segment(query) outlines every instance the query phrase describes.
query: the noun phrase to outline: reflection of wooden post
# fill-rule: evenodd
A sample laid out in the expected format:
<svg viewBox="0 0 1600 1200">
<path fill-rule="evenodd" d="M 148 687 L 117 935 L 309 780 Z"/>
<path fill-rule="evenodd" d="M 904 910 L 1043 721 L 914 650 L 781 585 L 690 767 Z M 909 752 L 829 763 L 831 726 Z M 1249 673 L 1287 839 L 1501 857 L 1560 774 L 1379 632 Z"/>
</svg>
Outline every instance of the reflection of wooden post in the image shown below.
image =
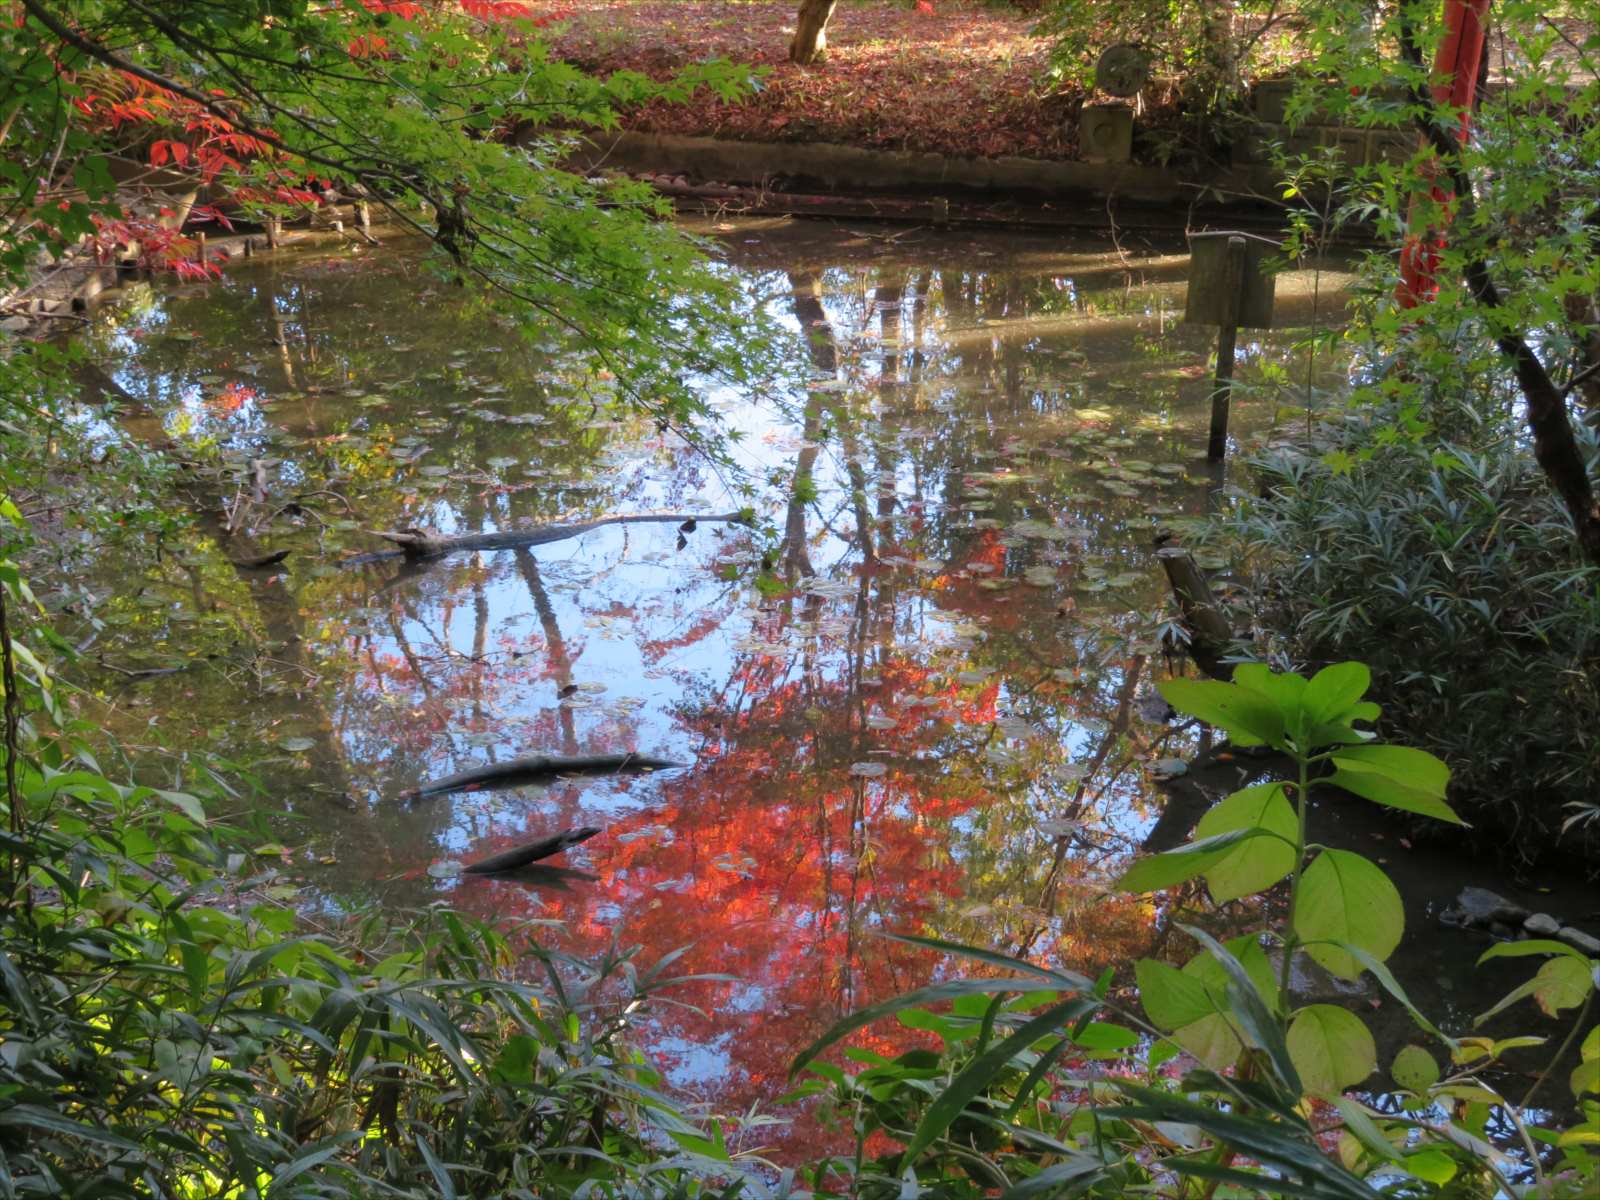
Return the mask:
<svg viewBox="0 0 1600 1200">
<path fill-rule="evenodd" d="M 274 215 L 269 217 L 267 225 L 267 239 L 269 248 L 275 251 L 279 247 L 281 235 L 281 217 Z"/>
<path fill-rule="evenodd" d="M 1155 541 L 1156 553 L 1179 606 L 1183 624 L 1189 636 L 1188 650 L 1191 658 L 1211 678 L 1227 681 L 1233 676 L 1233 664 L 1224 661 L 1234 637 L 1230 624 L 1194 559 L 1177 541 L 1171 531 L 1158 531 Z"/>
<path fill-rule="evenodd" d="M 1217 343 L 1217 361 L 1211 401 L 1212 410 L 1208 446 L 1208 461 L 1218 462 L 1225 458 L 1239 314 L 1240 295 L 1243 286 L 1246 252 L 1246 243 L 1243 237 L 1234 236 L 1228 239 L 1226 263 L 1226 287 Z"/>
</svg>

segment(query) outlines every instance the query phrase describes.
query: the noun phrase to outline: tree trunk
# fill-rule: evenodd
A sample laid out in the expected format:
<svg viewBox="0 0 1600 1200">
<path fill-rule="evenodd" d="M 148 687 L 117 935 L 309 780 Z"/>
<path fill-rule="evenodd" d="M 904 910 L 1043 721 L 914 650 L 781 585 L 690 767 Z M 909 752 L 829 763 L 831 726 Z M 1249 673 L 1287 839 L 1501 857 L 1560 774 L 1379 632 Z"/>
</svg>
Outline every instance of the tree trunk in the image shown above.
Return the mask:
<svg viewBox="0 0 1600 1200">
<path fill-rule="evenodd" d="M 824 56 L 826 48 L 826 28 L 836 6 L 837 0 L 801 0 L 797 18 L 796 31 L 789 49 L 789 57 L 794 62 L 803 65 L 810 65 L 820 61 Z"/>
</svg>

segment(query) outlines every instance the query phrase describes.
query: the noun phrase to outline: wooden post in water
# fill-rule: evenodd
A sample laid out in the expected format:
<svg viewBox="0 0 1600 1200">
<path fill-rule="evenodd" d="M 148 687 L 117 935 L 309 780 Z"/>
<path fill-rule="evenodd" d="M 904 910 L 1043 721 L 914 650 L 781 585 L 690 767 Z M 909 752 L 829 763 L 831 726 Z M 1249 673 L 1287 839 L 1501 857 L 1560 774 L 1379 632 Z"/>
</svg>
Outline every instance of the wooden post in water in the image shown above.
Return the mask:
<svg viewBox="0 0 1600 1200">
<path fill-rule="evenodd" d="M 1241 235 L 1228 238 L 1226 261 L 1226 288 L 1216 351 L 1217 360 L 1211 402 L 1211 415 L 1208 445 L 1208 461 L 1219 462 L 1225 458 L 1238 327 L 1240 295 L 1243 283 L 1247 244 Z"/>
<path fill-rule="evenodd" d="M 1207 458 L 1212 464 L 1221 463 L 1226 455 L 1238 329 L 1272 327 L 1275 288 L 1273 276 L 1264 270 L 1265 256 L 1279 245 L 1270 239 L 1239 232 L 1207 231 L 1189 235 L 1191 255 L 1185 322 L 1218 326 L 1216 367 L 1211 395 L 1211 411 Z"/>
</svg>

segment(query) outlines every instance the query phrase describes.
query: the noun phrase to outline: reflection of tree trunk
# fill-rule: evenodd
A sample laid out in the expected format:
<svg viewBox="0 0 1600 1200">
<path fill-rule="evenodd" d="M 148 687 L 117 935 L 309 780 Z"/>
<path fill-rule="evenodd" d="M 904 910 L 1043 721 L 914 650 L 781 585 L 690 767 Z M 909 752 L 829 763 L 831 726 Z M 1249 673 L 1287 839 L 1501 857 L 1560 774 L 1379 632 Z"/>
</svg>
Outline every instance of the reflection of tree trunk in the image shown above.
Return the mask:
<svg viewBox="0 0 1600 1200">
<path fill-rule="evenodd" d="M 820 375 L 833 376 L 837 370 L 837 348 L 830 321 L 822 301 L 821 278 L 812 271 L 788 272 L 793 298 L 794 310 L 800 325 L 814 369 Z"/>
<path fill-rule="evenodd" d="M 290 591 L 283 571 L 235 567 L 236 573 L 251 595 L 267 639 L 282 646 L 283 661 L 294 669 L 309 700 L 307 713 L 311 720 L 316 760 L 325 767 L 341 804 L 351 804 L 351 784 L 342 741 L 316 687 L 320 676 L 307 659 L 297 599 Z M 248 561 L 264 557 L 264 549 L 248 532 L 228 533 L 221 487 L 197 473 L 192 473 L 179 490 L 187 497 L 198 525 L 212 538 L 222 556 L 230 560 Z M 119 406 L 117 421 L 126 434 L 149 447 L 159 446 L 167 440 L 160 419 L 98 368 L 80 367 L 86 399 L 115 401 Z"/>
<path fill-rule="evenodd" d="M 558 703 L 562 694 L 573 682 L 572 662 L 552 604 L 542 582 L 535 558 L 525 546 L 514 551 L 514 559 L 528 589 L 544 633 L 548 661 L 558 689 L 557 710 L 561 728 L 564 752 L 570 756 L 578 751 L 574 715 L 571 709 Z"/>
<path fill-rule="evenodd" d="M 789 58 L 800 65 L 809 65 L 818 62 L 824 57 L 826 49 L 826 28 L 836 6 L 837 0 L 801 0 L 796 23 L 796 31 L 790 45 Z"/>
<path fill-rule="evenodd" d="M 798 577 L 811 577 L 816 573 L 810 561 L 805 516 L 808 495 L 813 487 L 815 464 L 819 449 L 821 401 L 819 393 L 811 392 L 807 397 L 802 435 L 805 443 L 797 457 L 786 516 L 783 559 L 790 584 Z"/>
<path fill-rule="evenodd" d="M 292 391 L 299 391 L 299 385 L 296 379 L 292 357 L 290 350 L 285 320 L 278 307 L 276 293 L 267 286 L 263 286 L 260 293 L 272 327 L 272 337 L 288 389 Z"/>
<path fill-rule="evenodd" d="M 813 272 L 790 272 L 789 277 L 793 291 L 795 314 L 801 325 L 813 366 L 818 375 L 836 376 L 838 367 L 837 341 L 822 301 L 821 279 Z M 866 482 L 860 459 L 850 410 L 844 402 L 829 405 L 838 426 L 847 474 L 850 480 L 852 504 L 856 518 L 858 540 L 867 559 L 875 558 L 870 521 L 867 509 Z"/>
<path fill-rule="evenodd" d="M 1069 820 L 1079 820 L 1088 805 L 1089 788 L 1108 759 L 1113 749 L 1123 738 L 1131 723 L 1134 702 L 1146 660 L 1143 655 L 1135 655 L 1129 660 L 1118 696 L 1117 706 L 1076 790 L 1071 804 L 1063 817 Z M 1071 844 L 1070 837 L 1057 840 L 1054 857 L 1043 887 L 1038 905 L 1039 909 L 1048 913 L 1054 909 L 1061 876 Z M 1036 926 L 1025 934 L 1019 942 L 1015 952 L 1024 956 L 1044 930 L 1044 926 Z M 1123 770 L 1120 765 L 1111 778 L 1101 782 L 1096 795 L 1102 794 L 1109 783 Z"/>
</svg>

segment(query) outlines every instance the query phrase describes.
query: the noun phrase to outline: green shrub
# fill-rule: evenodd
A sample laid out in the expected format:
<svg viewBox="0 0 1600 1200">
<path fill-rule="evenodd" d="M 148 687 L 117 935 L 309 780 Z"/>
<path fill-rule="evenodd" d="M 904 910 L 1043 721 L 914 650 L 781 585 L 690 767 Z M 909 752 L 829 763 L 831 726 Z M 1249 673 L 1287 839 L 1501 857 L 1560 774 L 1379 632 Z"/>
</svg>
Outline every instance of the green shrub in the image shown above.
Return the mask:
<svg viewBox="0 0 1600 1200">
<path fill-rule="evenodd" d="M 70 1196 L 225 1197 L 703 1195 L 741 1177 L 717 1130 L 691 1123 L 656 1091 L 657 1076 L 627 1042 L 632 1020 L 653 992 L 674 983 L 657 968 L 640 971 L 626 953 L 593 964 L 559 961 L 519 931 L 497 928 L 438 907 L 414 914 L 359 914 L 341 922 L 306 922 L 293 906 L 293 891 L 229 829 L 209 821 L 200 796 L 227 786 L 214 779 L 177 791 L 116 780 L 99 766 L 105 736 L 77 719 L 49 660 L 70 650 L 37 621 L 37 604 L 6 549 L 22 523 L 15 507 L 0 492 L 0 695 L 4 696 L 0 821 L 0 1193 L 9 1198 Z"/>
<path fill-rule="evenodd" d="M 1388 436 L 1400 418 L 1379 408 L 1322 427 L 1310 446 L 1274 448 L 1253 461 L 1258 492 L 1211 530 L 1243 563 L 1257 622 L 1269 632 L 1266 648 L 1298 661 L 1321 662 L 1358 657 L 1374 666 L 1387 728 L 1442 756 L 1457 773 L 1455 798 L 1466 817 L 1516 855 L 1529 860 L 1548 848 L 1600 783 L 1600 779 L 1600 571 L 1578 559 L 1568 521 L 1529 453 L 1509 437 L 1494 438 L 1480 423 L 1473 447 L 1431 437 L 1425 442 Z"/>
<path fill-rule="evenodd" d="M 794 1063 L 822 1078 L 801 1087 L 827 1096 L 856 1134 L 856 1152 L 812 1167 L 818 1184 L 845 1180 L 854 1196 L 1002 1196 L 1312 1197 L 1369 1200 L 1390 1197 L 1592 1196 L 1600 1175 L 1595 1095 L 1600 1092 L 1600 1030 L 1591 1023 L 1600 962 L 1563 943 L 1538 939 L 1494 944 L 1479 961 L 1535 956 L 1545 961 L 1476 1023 L 1528 999 L 1567 1027 L 1549 1065 L 1517 1099 L 1502 1092 L 1495 1065 L 1507 1050 L 1545 1043 L 1540 1035 L 1501 1040 L 1447 1033 L 1417 1010 L 1385 964 L 1402 939 L 1405 912 L 1398 891 L 1377 862 L 1314 842 L 1312 793 L 1329 784 L 1386 807 L 1446 822 L 1459 820 L 1444 798 L 1451 774 L 1441 761 L 1412 747 L 1375 744 L 1363 725 L 1377 717 L 1366 666 L 1345 661 L 1307 677 L 1241 664 L 1233 682 L 1171 678 L 1159 690 L 1176 709 L 1215 726 L 1239 746 L 1267 746 L 1293 763 L 1288 779 L 1237 790 L 1209 812 L 1191 843 L 1137 860 L 1116 882 L 1121 891 L 1161 892 L 1202 878 L 1215 904 L 1284 890 L 1288 904 L 1266 908 L 1268 925 L 1221 943 L 1196 926 L 1180 925 L 1200 949 L 1182 968 L 1147 958 L 1135 964 L 1139 1009 L 1111 990 L 1111 973 L 1097 981 L 996 953 L 913 938 L 903 939 L 962 953 L 1000 974 L 946 980 L 846 1018 Z M 1300 955 L 1345 980 L 1367 975 L 1416 1021 L 1418 1038 L 1387 1065 L 1394 1088 L 1381 1108 L 1352 1093 L 1379 1069 L 1376 1044 L 1359 1010 L 1299 998 L 1292 988 Z M 868 1067 L 854 1075 L 812 1056 L 868 1023 L 890 1014 L 939 1038 L 940 1050 L 914 1050 L 891 1060 L 859 1049 L 846 1053 Z M 1572 1128 L 1529 1108 L 1561 1079 L 1555 1069 L 1576 1046 L 1580 1062 L 1565 1081 L 1582 1113 Z M 1193 1065 L 1180 1076 L 1165 1068 L 1184 1053 Z M 951 1000 L 948 1014 L 925 1006 Z"/>
</svg>

